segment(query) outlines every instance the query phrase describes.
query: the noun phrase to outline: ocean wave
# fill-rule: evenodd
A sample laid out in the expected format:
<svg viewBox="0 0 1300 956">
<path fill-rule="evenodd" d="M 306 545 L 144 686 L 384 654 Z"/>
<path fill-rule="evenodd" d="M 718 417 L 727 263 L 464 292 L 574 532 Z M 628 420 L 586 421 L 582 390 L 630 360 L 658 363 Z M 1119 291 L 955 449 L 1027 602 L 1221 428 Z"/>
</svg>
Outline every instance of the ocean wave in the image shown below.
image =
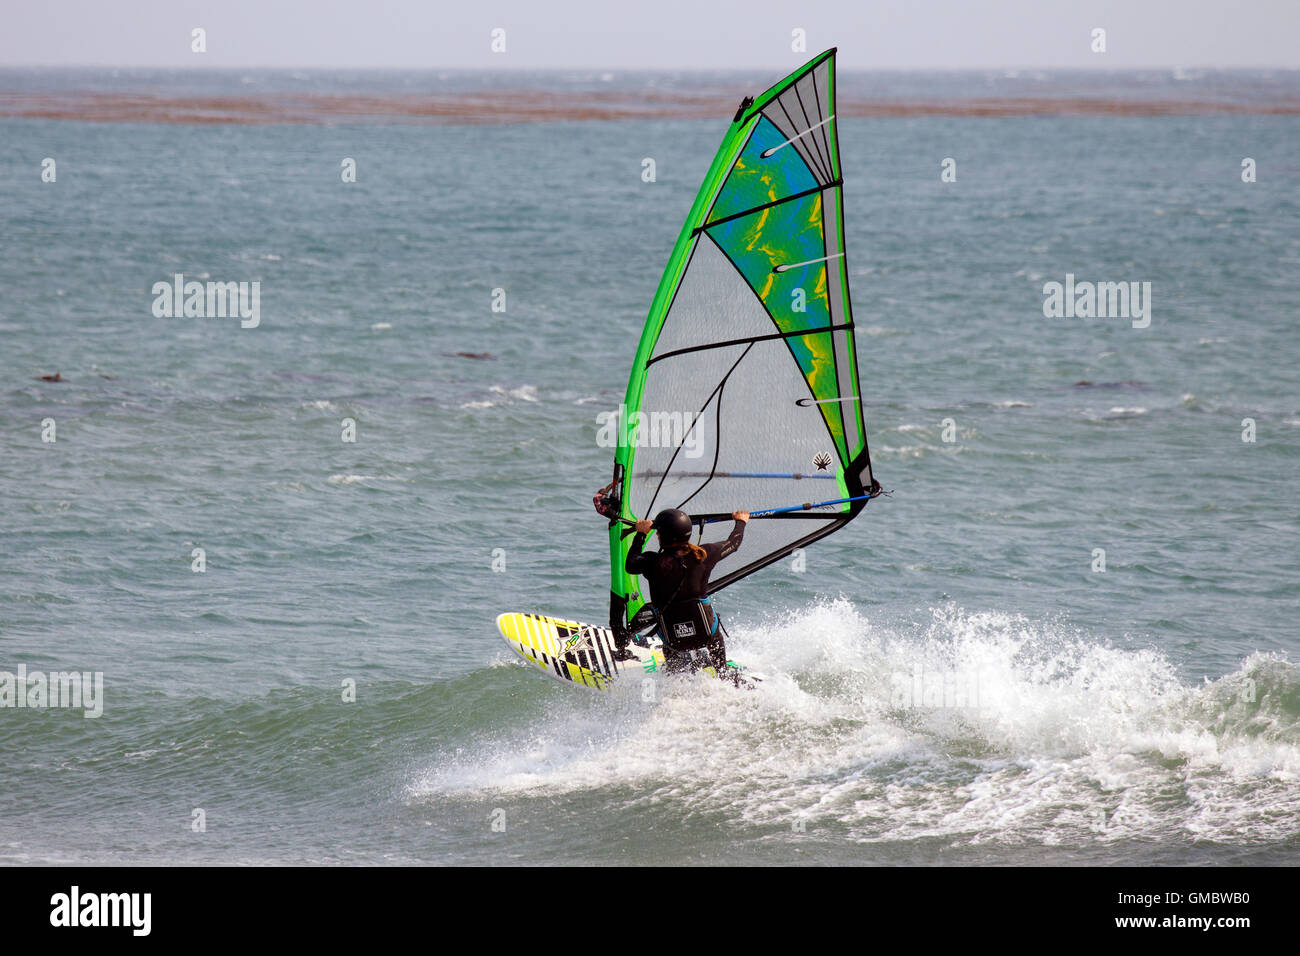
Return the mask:
<svg viewBox="0 0 1300 956">
<path fill-rule="evenodd" d="M 566 795 L 598 791 L 632 809 L 672 805 L 761 825 L 801 820 L 865 843 L 936 837 L 953 844 L 1095 845 L 1122 839 L 1269 841 L 1294 839 L 1300 824 L 1300 669 L 1278 656 L 1256 654 L 1219 679 L 1187 686 L 1167 658 L 1155 650 L 1098 643 L 1057 622 L 1036 622 L 1011 614 L 936 608 L 929 623 L 904 627 L 876 626 L 846 601 L 838 599 L 733 634 L 732 655 L 768 677 L 755 692 L 745 693 L 704 678 L 659 681 L 649 703 L 638 681 L 605 696 L 562 694 L 544 718 L 413 777 L 407 789 L 408 801 L 459 793 Z"/>
</svg>

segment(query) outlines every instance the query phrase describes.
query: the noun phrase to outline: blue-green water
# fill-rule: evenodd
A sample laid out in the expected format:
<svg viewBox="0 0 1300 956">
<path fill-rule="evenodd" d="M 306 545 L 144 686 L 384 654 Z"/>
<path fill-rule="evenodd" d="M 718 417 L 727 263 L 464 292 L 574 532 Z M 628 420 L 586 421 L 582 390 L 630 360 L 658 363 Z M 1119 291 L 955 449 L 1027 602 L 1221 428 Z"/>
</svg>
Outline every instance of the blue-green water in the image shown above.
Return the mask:
<svg viewBox="0 0 1300 956">
<path fill-rule="evenodd" d="M 617 406 L 657 278 L 726 122 L 657 121 L 462 127 L 175 126 L 0 120 L 0 437 L 0 669 L 103 671 L 103 717 L 67 710 L 0 709 L 0 859 L 10 862 L 855 863 L 1295 863 L 1300 842 L 1300 676 L 1298 653 L 1300 367 L 1300 122 L 1284 115 L 1166 117 L 843 120 L 846 227 L 867 423 L 878 478 L 895 494 L 807 553 L 804 572 L 782 562 L 719 595 L 734 654 L 768 677 L 754 694 L 689 682 L 589 696 L 514 664 L 493 623 L 501 610 L 536 610 L 601 622 L 606 614 L 608 546 L 589 494 L 608 479 L 612 452 L 597 445 L 597 414 Z M 1043 317 L 1043 284 L 1070 273 L 1082 280 L 1152 282 L 1152 322 Z M 153 317 L 153 283 L 186 278 L 261 282 L 261 322 Z M 978 687 L 978 707 L 911 706 L 898 691 L 912 674 Z M 939 182 L 944 157 L 958 160 L 957 183 Z M 358 182 L 340 182 L 342 158 L 357 159 Z M 1258 160 L 1259 182 L 1240 181 L 1245 156 Z M 57 159 L 57 182 L 40 181 L 42 158 Z M 656 158 L 658 182 L 640 180 L 645 156 Z M 356 420 L 356 443 L 341 441 L 343 418 Z"/>
</svg>

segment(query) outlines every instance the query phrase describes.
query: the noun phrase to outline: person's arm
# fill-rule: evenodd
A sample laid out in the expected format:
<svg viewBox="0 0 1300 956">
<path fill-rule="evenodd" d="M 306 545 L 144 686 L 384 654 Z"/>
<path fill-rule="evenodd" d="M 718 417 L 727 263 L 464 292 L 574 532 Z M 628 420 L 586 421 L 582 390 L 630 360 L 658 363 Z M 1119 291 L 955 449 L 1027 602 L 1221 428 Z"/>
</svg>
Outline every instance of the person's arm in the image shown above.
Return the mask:
<svg viewBox="0 0 1300 956">
<path fill-rule="evenodd" d="M 741 544 L 743 538 L 745 527 L 749 519 L 749 512 L 738 511 L 733 513 L 735 523 L 729 536 L 724 542 L 717 542 L 705 546 L 709 554 L 709 564 L 710 568 L 720 560 L 736 552 Z"/>
<path fill-rule="evenodd" d="M 630 574 L 644 574 L 650 565 L 649 556 L 643 554 L 642 550 L 647 536 L 653 526 L 652 522 L 645 520 L 637 522 L 635 526 L 636 531 L 625 562 L 625 570 Z"/>
<path fill-rule="evenodd" d="M 593 495 L 593 505 L 596 511 L 603 516 L 609 518 L 615 517 L 616 513 L 612 505 L 607 499 L 608 494 L 612 491 L 614 482 L 611 482 Z"/>
</svg>

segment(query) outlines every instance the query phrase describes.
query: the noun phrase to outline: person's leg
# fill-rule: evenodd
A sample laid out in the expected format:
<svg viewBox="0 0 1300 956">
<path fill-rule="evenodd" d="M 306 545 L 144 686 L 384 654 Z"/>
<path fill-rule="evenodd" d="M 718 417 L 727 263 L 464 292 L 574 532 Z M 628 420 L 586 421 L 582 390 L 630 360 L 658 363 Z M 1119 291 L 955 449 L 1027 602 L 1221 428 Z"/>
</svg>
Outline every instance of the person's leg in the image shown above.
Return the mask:
<svg viewBox="0 0 1300 956">
<path fill-rule="evenodd" d="M 632 637 L 625 623 L 626 599 L 619 596 L 612 591 L 610 595 L 609 616 L 609 626 L 614 635 L 615 651 L 615 657 L 619 660 L 625 660 L 632 656 L 626 649 Z"/>
<path fill-rule="evenodd" d="M 725 631 L 711 604 L 704 605 L 706 612 L 705 617 L 711 634 L 707 649 L 710 661 L 719 676 L 725 676 L 727 657 L 725 645 Z"/>
<path fill-rule="evenodd" d="M 710 666 L 712 658 L 708 648 L 702 648 L 671 650 L 665 647 L 665 672 L 670 673 L 694 673 L 705 667 Z"/>
<path fill-rule="evenodd" d="M 663 652 L 665 657 L 664 672 L 670 674 L 690 673 L 693 669 L 693 662 L 689 655 L 672 649 L 665 645 Z"/>
</svg>

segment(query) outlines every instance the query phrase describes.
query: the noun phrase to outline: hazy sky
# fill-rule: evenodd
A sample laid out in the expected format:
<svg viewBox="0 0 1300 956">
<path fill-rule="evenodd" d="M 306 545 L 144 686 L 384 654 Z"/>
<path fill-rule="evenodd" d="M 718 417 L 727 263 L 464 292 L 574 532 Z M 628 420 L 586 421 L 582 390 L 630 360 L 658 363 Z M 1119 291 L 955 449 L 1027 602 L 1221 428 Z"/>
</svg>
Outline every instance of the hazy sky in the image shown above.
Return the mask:
<svg viewBox="0 0 1300 956">
<path fill-rule="evenodd" d="M 808 54 L 838 45 L 841 69 L 1009 67 L 1099 67 L 1103 68 L 1229 66 L 1300 67 L 1300 0 L 804 0 L 798 3 L 775 0 L 456 0 L 0 0 L 0 65 L 39 65 L 492 68 L 584 67 L 593 68 L 777 68 L 803 61 L 791 48 L 791 30 L 806 29 Z M 1089 48 L 1093 27 L 1107 29 L 1107 53 L 1095 54 Z M 189 51 L 193 27 L 206 29 L 207 53 Z M 506 53 L 490 52 L 491 30 L 506 30 Z"/>
</svg>

